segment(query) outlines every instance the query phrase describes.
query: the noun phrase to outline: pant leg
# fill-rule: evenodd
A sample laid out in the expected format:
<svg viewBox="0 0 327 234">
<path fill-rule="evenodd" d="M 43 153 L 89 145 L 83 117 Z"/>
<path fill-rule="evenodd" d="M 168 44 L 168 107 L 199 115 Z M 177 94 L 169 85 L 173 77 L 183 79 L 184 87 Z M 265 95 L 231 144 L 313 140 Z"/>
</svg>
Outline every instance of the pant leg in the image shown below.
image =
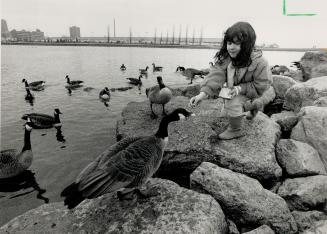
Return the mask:
<svg viewBox="0 0 327 234">
<path fill-rule="evenodd" d="M 226 112 L 227 117 L 236 117 L 244 115 L 243 106 L 243 104 L 250 99 L 243 95 L 238 95 L 233 98 L 229 100 L 227 99 L 225 99 L 224 103 L 225 103 L 224 108 L 225 114 Z"/>
</svg>

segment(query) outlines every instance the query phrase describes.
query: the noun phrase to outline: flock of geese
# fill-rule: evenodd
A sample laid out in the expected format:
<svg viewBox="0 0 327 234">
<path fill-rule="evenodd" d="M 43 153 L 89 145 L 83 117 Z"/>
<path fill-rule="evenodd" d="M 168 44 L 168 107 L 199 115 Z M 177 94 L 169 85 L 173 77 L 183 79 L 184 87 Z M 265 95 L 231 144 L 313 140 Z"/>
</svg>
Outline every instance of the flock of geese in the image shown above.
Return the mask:
<svg viewBox="0 0 327 234">
<path fill-rule="evenodd" d="M 74 208 L 85 199 L 95 198 L 104 194 L 117 191 L 117 195 L 120 200 L 125 199 L 133 199 L 135 196 L 148 197 L 147 191 L 141 191 L 142 186 L 157 170 L 161 163 L 165 147 L 168 141 L 168 124 L 174 121 L 182 120 L 195 115 L 183 108 L 178 108 L 167 114 L 164 107 L 172 99 L 172 93 L 170 89 L 166 87 L 161 76 L 157 76 L 158 85 L 146 89 L 146 94 L 150 103 L 151 114 L 150 115 L 153 119 L 158 117 L 154 112 L 152 108 L 152 104 L 157 104 L 162 105 L 163 110 L 162 112 L 163 116 L 159 124 L 157 132 L 150 136 L 130 137 L 125 138 L 113 145 L 109 147 L 103 152 L 92 162 L 84 168 L 73 183 L 65 188 L 61 193 L 65 204 L 70 209 Z M 22 150 L 19 152 L 15 149 L 2 150 L 0 157 L 0 179 L 10 178 L 18 175 L 30 167 L 32 163 L 33 157 L 31 142 L 31 133 L 32 129 L 52 128 L 61 128 L 60 116 L 61 112 L 57 107 L 54 111 L 54 116 L 37 113 L 24 114 L 21 119 L 26 120 L 24 136 L 24 144 Z M 30 90 L 40 90 L 44 89 L 44 81 L 39 81 L 28 83 L 26 79 L 23 79 L 27 93 L 25 99 L 33 97 Z M 67 83 L 66 87 L 80 87 L 84 81 L 78 80 L 70 80 L 68 74 L 66 77 Z M 106 86 L 99 94 L 99 98 L 103 99 L 110 100 L 110 90 Z M 144 69 L 140 69 L 140 75 L 136 82 L 131 78 L 128 80 L 133 84 L 141 84 L 142 73 L 148 70 L 148 66 Z M 153 62 L 153 71 L 162 71 L 162 67 L 156 67 Z"/>
</svg>

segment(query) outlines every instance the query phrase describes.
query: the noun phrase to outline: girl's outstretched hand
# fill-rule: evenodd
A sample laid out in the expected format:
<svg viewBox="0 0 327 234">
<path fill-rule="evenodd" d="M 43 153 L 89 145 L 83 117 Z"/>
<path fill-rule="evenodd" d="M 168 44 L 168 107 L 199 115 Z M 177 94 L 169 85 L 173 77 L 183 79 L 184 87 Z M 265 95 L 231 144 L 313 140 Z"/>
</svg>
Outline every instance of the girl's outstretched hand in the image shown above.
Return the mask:
<svg viewBox="0 0 327 234">
<path fill-rule="evenodd" d="M 202 92 L 199 92 L 201 93 L 195 96 L 190 99 L 189 106 L 193 108 L 197 106 L 201 101 L 202 100 L 206 98 L 207 98 L 207 97 L 206 93 Z"/>
</svg>

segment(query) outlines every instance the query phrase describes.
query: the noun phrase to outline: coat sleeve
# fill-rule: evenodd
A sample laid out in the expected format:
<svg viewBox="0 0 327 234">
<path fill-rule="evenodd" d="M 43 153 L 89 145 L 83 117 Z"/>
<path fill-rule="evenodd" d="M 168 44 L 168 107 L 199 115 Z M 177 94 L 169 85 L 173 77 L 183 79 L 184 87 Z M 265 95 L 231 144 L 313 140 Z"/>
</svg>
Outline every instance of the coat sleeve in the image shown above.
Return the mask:
<svg viewBox="0 0 327 234">
<path fill-rule="evenodd" d="M 272 82 L 272 77 L 271 72 L 269 68 L 268 62 L 264 59 L 261 59 L 258 63 L 253 73 L 253 76 L 252 81 L 238 84 L 241 86 L 241 93 L 239 94 L 242 94 L 246 96 L 251 99 L 259 97 L 263 94 L 264 90 L 265 91 L 271 86 Z"/>
<path fill-rule="evenodd" d="M 200 92 L 205 92 L 209 97 L 218 96 L 220 90 L 223 85 L 226 81 L 226 71 L 222 66 L 216 65 L 215 67 L 210 70 L 210 72 L 204 79 L 200 86 Z"/>
</svg>

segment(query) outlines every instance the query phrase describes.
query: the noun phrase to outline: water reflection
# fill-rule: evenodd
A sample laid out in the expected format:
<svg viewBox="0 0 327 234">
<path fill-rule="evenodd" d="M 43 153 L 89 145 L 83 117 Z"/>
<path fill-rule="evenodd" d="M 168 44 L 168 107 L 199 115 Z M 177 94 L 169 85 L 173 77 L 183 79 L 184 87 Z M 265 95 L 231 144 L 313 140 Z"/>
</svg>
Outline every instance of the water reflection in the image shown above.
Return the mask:
<svg viewBox="0 0 327 234">
<path fill-rule="evenodd" d="M 57 141 L 64 143 L 66 142 L 66 140 L 63 134 L 62 133 L 61 126 L 57 126 L 59 127 L 55 127 L 57 131 L 56 133 L 56 137 Z"/>
<path fill-rule="evenodd" d="M 35 175 L 31 170 L 27 170 L 16 176 L 9 178 L 4 179 L 0 179 L 0 192 L 4 194 L 0 194 L 2 198 L 3 197 L 7 197 L 11 199 L 29 194 L 33 192 L 33 191 L 37 191 L 37 198 L 44 201 L 44 203 L 49 203 L 49 198 L 43 196 L 43 194 L 47 191 L 44 189 L 40 188 L 36 180 Z M 25 191 L 30 188 L 32 188 L 32 190 Z M 5 194 L 8 193 L 9 193 L 9 195 Z"/>
<path fill-rule="evenodd" d="M 25 98 L 26 102 L 28 102 L 32 107 L 34 104 L 34 99 L 35 99 L 33 94 L 31 92 L 29 88 L 26 88 L 26 94 Z"/>
</svg>

